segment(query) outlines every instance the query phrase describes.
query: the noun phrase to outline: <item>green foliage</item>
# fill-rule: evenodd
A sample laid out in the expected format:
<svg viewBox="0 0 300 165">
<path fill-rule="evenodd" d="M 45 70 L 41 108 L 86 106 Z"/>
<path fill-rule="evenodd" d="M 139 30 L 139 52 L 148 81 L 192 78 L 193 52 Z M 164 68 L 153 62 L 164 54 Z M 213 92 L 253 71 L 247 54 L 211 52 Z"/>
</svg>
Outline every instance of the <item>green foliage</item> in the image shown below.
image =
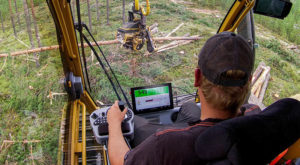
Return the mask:
<svg viewBox="0 0 300 165">
<path fill-rule="evenodd" d="M 48 59 L 41 63 L 42 68 L 36 68 L 34 63 L 28 62 L 20 57 L 20 59 L 14 59 L 15 63 L 13 64 L 11 59 L 8 60 L 8 65 L 1 74 L 0 82 L 2 82 L 3 77 L 9 78 L 4 80 L 9 83 L 1 83 L 0 84 L 6 88 L 1 88 L 1 93 L 4 93 L 4 100 L 1 99 L 1 119 L 8 119 L 15 118 L 12 120 L 0 120 L 0 127 L 6 129 L 1 131 L 1 139 L 9 139 L 18 141 L 29 140 L 42 140 L 40 147 L 45 155 L 49 155 L 50 160 L 55 161 L 57 149 L 58 137 L 52 135 L 58 135 L 59 120 L 57 120 L 60 116 L 60 110 L 66 100 L 62 97 L 58 102 L 54 100 L 54 104 L 50 106 L 50 102 L 47 97 L 49 90 L 54 91 L 62 91 L 62 87 L 59 83 L 59 78 L 62 76 L 61 63 L 58 71 L 55 64 L 51 62 L 51 57 L 48 55 Z M 9 148 L 6 155 L 0 154 L 0 162 L 4 163 L 6 159 L 11 162 L 15 161 L 20 162 L 26 161 L 29 153 L 29 145 L 24 145 L 21 143 L 16 143 Z"/>
<path fill-rule="evenodd" d="M 9 4 L 8 0 L 0 0 L 0 10 L 3 15 L 3 18 L 8 20 L 10 16 L 9 11 Z M 24 11 L 23 6 L 23 0 L 16 0 L 16 3 L 18 8 L 18 12 L 22 12 Z M 46 2 L 43 0 L 33 0 L 35 6 L 39 6 L 37 5 L 41 4 Z M 12 10 L 13 13 L 17 12 L 15 11 L 15 7 L 14 0 L 11 0 Z M 30 0 L 27 0 L 28 7 L 30 8 Z"/>
<path fill-rule="evenodd" d="M 291 10 L 289 14 L 284 20 L 276 19 L 269 17 L 259 15 L 255 15 L 255 21 L 258 23 L 263 25 L 274 32 L 280 35 L 281 36 L 286 37 L 289 41 L 294 42 L 297 44 L 300 44 L 300 36 L 299 38 L 300 32 L 300 23 L 299 19 L 300 11 L 300 1 L 296 0 L 292 0 L 293 5 Z"/>
<path fill-rule="evenodd" d="M 287 50 L 283 49 L 279 42 L 277 40 L 273 39 L 272 40 L 262 41 L 263 42 L 257 41 L 260 42 L 262 46 L 273 51 L 273 52 L 278 54 L 280 56 L 287 61 L 296 65 L 299 65 L 299 60 L 295 59 L 297 58 L 297 55 L 294 53 L 290 51 L 289 53 Z"/>
<path fill-rule="evenodd" d="M 225 11 L 229 9 L 232 4 L 233 4 L 234 0 L 192 0 L 192 2 L 198 3 L 196 4 L 202 7 L 208 7 L 212 9 L 216 9 L 225 10 Z"/>
</svg>

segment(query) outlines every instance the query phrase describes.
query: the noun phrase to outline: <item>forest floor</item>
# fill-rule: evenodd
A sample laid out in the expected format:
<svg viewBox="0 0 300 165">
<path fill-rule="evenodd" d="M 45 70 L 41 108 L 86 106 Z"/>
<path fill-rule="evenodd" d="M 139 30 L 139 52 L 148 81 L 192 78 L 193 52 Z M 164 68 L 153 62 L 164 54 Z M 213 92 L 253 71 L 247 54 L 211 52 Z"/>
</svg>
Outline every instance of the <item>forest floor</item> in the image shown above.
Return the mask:
<svg viewBox="0 0 300 165">
<path fill-rule="evenodd" d="M 64 77 L 61 61 L 58 50 L 40 52 L 38 55 L 41 66 L 37 68 L 32 54 L 15 57 L 0 58 L 0 145 L 6 140 L 16 141 L 8 146 L 3 146 L 0 151 L 0 164 L 9 163 L 28 164 L 33 162 L 41 164 L 55 164 L 57 159 L 58 140 L 61 112 L 67 101 L 67 95 L 55 96 L 50 103 L 49 92 L 65 93 L 62 81 Z M 213 7 L 209 6 L 202 1 L 158 0 L 151 0 L 151 13 L 147 18 L 147 25 L 158 23 L 159 32 L 154 34 L 154 37 L 162 37 L 166 35 L 183 22 L 185 24 L 171 36 L 182 36 L 188 33 L 190 36 L 197 35 L 202 36 L 202 40 L 195 41 L 187 45 L 177 47 L 164 52 L 148 54 L 145 47 L 140 51 L 136 52 L 126 50 L 119 45 L 107 45 L 102 47 L 123 88 L 128 92 L 131 87 L 172 82 L 174 90 L 178 94 L 183 94 L 196 92 L 193 86 L 193 71 L 197 63 L 197 56 L 204 42 L 216 32 L 225 15 L 227 10 L 230 6 L 230 0 L 225 7 L 220 4 Z M 269 105 L 279 99 L 292 96 L 300 93 L 300 60 L 299 45 L 267 28 L 262 24 L 256 24 L 256 41 L 259 46 L 256 50 L 255 68 L 262 61 L 271 67 L 271 78 L 263 101 L 264 105 Z M 91 0 L 92 16 L 92 32 L 97 41 L 111 40 L 115 39 L 117 28 L 122 27 L 122 8 L 119 1 L 111 1 L 110 8 L 110 25 L 106 25 L 106 8 L 104 0 L 100 1 L 100 22 L 96 18 L 96 12 L 95 1 Z M 109 83 L 102 70 L 92 58 L 90 49 L 86 49 L 90 79 L 92 89 L 91 93 L 94 99 L 110 105 L 116 98 L 113 94 Z M 17 25 L 18 41 L 14 36 L 9 17 L 4 19 L 5 32 L 0 31 L 0 53 L 5 53 L 28 49 L 30 44 L 25 26 L 25 19 L 21 19 L 21 26 Z M 55 26 L 45 1 L 36 0 L 36 8 L 37 21 L 43 46 L 57 45 Z M 82 1 L 81 6 L 84 22 L 88 24 L 86 1 Z M 40 140 L 35 143 L 24 143 L 25 140 Z M 131 10 L 131 3 L 126 4 L 126 10 Z M 155 43 L 160 46 L 169 42 Z M 254 17 L 261 20 L 261 16 Z M 21 11 L 20 18 L 24 17 Z M 277 20 L 283 22 L 285 20 Z"/>
</svg>

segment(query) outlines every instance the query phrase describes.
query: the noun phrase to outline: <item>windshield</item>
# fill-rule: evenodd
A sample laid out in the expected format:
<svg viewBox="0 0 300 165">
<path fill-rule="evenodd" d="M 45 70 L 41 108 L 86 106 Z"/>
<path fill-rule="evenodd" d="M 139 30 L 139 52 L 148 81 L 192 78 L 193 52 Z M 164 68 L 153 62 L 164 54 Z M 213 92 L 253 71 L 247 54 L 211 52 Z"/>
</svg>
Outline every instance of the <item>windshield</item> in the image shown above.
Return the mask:
<svg viewBox="0 0 300 165">
<path fill-rule="evenodd" d="M 201 48 L 205 41 L 216 32 L 227 12 L 235 0 L 219 1 L 178 1 L 172 0 L 170 5 L 157 1 L 151 1 L 151 12 L 146 18 L 146 25 L 151 27 L 151 33 L 153 38 L 170 37 L 197 37 L 197 40 L 183 40 L 155 41 L 155 46 L 158 51 L 151 53 L 147 52 L 147 44 L 145 43 L 139 51 L 124 48 L 121 44 L 116 44 L 115 39 L 116 39 L 117 29 L 123 26 L 122 9 L 119 2 L 109 2 L 109 10 L 94 1 L 87 3 L 81 3 L 80 8 L 82 21 L 84 21 L 97 41 L 103 41 L 114 44 L 100 45 L 102 50 L 128 98 L 130 100 L 130 88 L 141 86 L 145 86 L 166 83 L 172 83 L 174 97 L 185 94 L 190 96 L 186 99 L 194 99 L 194 95 L 197 89 L 193 87 L 194 79 L 194 69 L 197 65 L 197 59 Z M 94 99 L 99 104 L 109 104 L 118 99 L 112 88 L 111 84 L 90 48 L 85 48 L 86 63 L 89 83 L 91 88 L 90 93 Z M 125 22 L 128 22 L 128 11 L 132 11 L 132 2 L 125 3 Z M 76 23 L 78 21 L 75 2 L 73 1 L 71 5 Z M 99 50 L 95 47 L 98 54 L 104 63 L 106 62 Z M 108 71 L 110 77 L 114 79 L 106 63 L 105 67 Z M 117 86 L 117 82 L 113 80 L 120 95 L 122 95 L 120 90 Z M 80 38 L 77 31 L 78 44 L 80 42 Z M 88 36 L 87 32 L 83 29 L 83 33 Z M 92 37 L 87 38 L 92 42 Z M 88 16 L 90 11 L 90 21 Z"/>
</svg>

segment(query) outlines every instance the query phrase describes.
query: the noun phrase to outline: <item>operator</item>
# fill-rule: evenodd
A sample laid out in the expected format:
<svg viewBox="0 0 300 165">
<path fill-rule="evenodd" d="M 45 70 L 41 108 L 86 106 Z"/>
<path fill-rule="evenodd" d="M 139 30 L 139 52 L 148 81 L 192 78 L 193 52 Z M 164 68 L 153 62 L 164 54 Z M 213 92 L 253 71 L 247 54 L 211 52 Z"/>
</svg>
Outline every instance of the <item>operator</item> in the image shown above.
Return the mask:
<svg viewBox="0 0 300 165">
<path fill-rule="evenodd" d="M 195 81 L 194 86 L 198 88 L 199 94 L 199 98 L 201 102 L 201 114 L 198 118 L 199 122 L 184 128 L 176 129 L 169 129 L 155 133 L 150 136 L 140 144 L 134 148 L 130 150 L 123 137 L 121 129 L 121 123 L 128 109 L 121 112 L 118 106 L 118 101 L 113 105 L 108 112 L 109 135 L 108 148 L 110 164 L 115 165 L 139 165 L 150 164 L 157 165 L 164 164 L 168 165 L 185 164 L 202 164 L 202 162 L 197 156 L 194 150 L 194 143 L 196 138 L 205 130 L 218 122 L 238 116 L 238 111 L 245 100 L 250 88 L 251 74 L 254 63 L 254 55 L 248 43 L 240 36 L 230 32 L 224 32 L 215 35 L 207 40 L 198 57 L 198 65 L 195 71 Z"/>
</svg>

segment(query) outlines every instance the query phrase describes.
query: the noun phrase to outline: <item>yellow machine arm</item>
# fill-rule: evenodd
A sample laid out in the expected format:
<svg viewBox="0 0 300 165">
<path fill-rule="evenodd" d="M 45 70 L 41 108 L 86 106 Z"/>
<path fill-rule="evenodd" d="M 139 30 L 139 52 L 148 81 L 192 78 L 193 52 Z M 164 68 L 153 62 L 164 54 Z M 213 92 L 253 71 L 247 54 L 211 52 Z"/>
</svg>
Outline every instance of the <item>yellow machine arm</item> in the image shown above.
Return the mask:
<svg viewBox="0 0 300 165">
<path fill-rule="evenodd" d="M 145 13 L 144 7 L 139 5 L 139 0 L 135 0 L 135 10 L 138 11 L 140 10 L 144 16 L 146 16 L 150 14 L 150 5 L 149 0 L 146 0 L 146 11 Z"/>
<path fill-rule="evenodd" d="M 69 72 L 73 72 L 74 76 L 79 76 L 83 80 L 84 80 L 80 59 L 79 52 L 79 48 L 77 42 L 74 26 L 74 24 L 69 4 L 66 0 L 48 0 L 49 7 L 52 13 L 56 26 L 58 33 L 58 37 L 62 62 L 65 75 Z M 87 106 L 87 111 L 91 113 L 98 107 L 96 105 L 86 90 L 84 89 L 83 93 L 79 99 Z M 85 86 L 85 82 L 82 81 L 82 86 Z"/>
<path fill-rule="evenodd" d="M 59 161 L 61 157 L 61 155 L 65 155 L 63 162 L 69 164 L 78 164 L 78 158 L 81 154 L 81 160 L 83 165 L 86 164 L 86 112 L 92 113 L 97 107 L 87 91 L 83 88 L 83 93 L 81 94 L 80 99 L 73 100 L 69 98 L 68 105 L 66 109 L 65 107 L 63 114 L 66 116 L 61 120 L 65 120 L 67 126 L 68 124 L 68 128 L 64 128 L 65 133 L 61 133 L 60 145 L 58 158 Z M 77 77 L 80 77 L 82 81 L 81 82 L 83 87 L 85 86 L 84 77 L 82 70 L 79 52 L 79 48 L 77 42 L 72 15 L 69 3 L 65 0 L 47 0 L 48 5 L 54 20 L 56 26 L 58 42 L 60 47 L 60 52 L 64 71 L 65 75 L 71 72 Z M 70 87 L 72 86 L 72 82 L 66 82 L 67 86 Z M 80 127 L 79 122 L 81 119 L 81 129 Z M 81 136 L 81 142 L 78 140 Z M 58 164 L 63 163 L 60 160 Z"/>
<path fill-rule="evenodd" d="M 255 0 L 236 0 L 227 14 L 222 23 L 217 33 L 224 32 L 222 31 L 227 31 L 234 32 L 241 22 L 245 17 L 250 10 L 252 9 L 255 4 Z"/>
</svg>

